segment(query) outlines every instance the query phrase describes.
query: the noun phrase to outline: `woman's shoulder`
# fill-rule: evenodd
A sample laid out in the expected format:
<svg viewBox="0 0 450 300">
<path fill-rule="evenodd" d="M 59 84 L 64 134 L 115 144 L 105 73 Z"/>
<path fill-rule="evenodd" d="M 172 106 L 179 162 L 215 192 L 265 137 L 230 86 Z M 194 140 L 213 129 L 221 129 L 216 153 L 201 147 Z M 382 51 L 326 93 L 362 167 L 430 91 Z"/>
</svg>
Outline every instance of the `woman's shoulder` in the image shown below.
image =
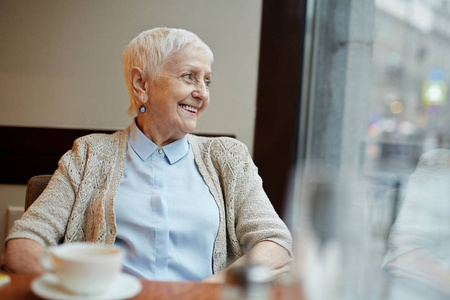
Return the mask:
<svg viewBox="0 0 450 300">
<path fill-rule="evenodd" d="M 116 148 L 126 140 L 128 129 L 124 129 L 126 130 L 117 131 L 113 133 L 109 134 L 103 133 L 95 133 L 87 135 L 77 138 L 74 142 L 72 150 L 81 151 L 89 149 L 96 149 L 100 151 L 104 151 L 110 148 Z"/>
<path fill-rule="evenodd" d="M 248 152 L 248 149 L 245 144 L 234 138 L 224 136 L 216 137 L 208 137 L 189 134 L 188 139 L 190 143 L 196 146 L 203 152 L 215 153 L 218 152 L 225 152 L 229 153 L 238 152 Z"/>
<path fill-rule="evenodd" d="M 226 165 L 234 170 L 244 168 L 252 162 L 251 156 L 246 145 L 236 139 L 228 137 L 205 137 L 192 135 L 188 135 L 188 139 L 192 147 L 195 156 L 201 156 L 204 161 L 210 160 L 217 166 L 222 166 Z"/>
<path fill-rule="evenodd" d="M 74 141 L 77 143 L 96 144 L 100 144 L 113 143 L 118 141 L 124 133 L 128 132 L 127 128 L 124 130 L 117 131 L 113 133 L 94 133 L 79 137 Z"/>
</svg>

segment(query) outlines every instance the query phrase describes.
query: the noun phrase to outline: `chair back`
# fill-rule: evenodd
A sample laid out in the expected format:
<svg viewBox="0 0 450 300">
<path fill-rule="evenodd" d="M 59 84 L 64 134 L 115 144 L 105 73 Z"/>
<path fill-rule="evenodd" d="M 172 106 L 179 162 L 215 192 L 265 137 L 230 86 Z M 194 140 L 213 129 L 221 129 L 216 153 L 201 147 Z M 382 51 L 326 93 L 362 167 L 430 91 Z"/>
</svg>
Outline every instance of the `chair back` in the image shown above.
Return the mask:
<svg viewBox="0 0 450 300">
<path fill-rule="evenodd" d="M 27 184 L 26 194 L 25 201 L 25 211 L 28 209 L 44 190 L 46 187 L 52 176 L 53 175 L 37 175 L 30 178 Z"/>
</svg>

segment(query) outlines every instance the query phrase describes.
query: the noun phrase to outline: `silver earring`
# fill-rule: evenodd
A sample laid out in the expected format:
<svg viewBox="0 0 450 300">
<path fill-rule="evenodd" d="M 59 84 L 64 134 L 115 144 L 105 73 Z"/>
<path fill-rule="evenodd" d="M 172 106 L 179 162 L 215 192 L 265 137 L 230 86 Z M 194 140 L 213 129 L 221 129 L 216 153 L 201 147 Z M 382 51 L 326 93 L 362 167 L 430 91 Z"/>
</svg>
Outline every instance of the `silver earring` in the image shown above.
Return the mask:
<svg viewBox="0 0 450 300">
<path fill-rule="evenodd" d="M 140 113 L 142 113 L 142 114 L 146 112 L 146 108 L 144 104 L 142 104 L 139 108 Z"/>
</svg>

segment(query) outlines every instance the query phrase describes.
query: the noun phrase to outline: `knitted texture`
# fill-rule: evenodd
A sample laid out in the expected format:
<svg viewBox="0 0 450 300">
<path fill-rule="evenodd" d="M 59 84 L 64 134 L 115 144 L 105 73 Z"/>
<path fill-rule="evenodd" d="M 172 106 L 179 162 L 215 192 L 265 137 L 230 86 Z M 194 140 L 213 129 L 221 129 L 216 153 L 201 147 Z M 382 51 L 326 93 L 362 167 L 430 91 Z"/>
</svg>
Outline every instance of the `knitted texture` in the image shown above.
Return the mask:
<svg viewBox="0 0 450 300">
<path fill-rule="evenodd" d="M 75 141 L 72 149 L 61 158 L 58 167 L 44 192 L 24 214 L 21 219 L 15 222 L 8 235 L 7 240 L 15 238 L 27 238 L 35 240 L 45 246 L 82 241 L 86 241 L 113 245 L 117 232 L 113 207 L 114 199 L 122 177 L 128 144 L 128 129 L 110 135 L 96 134 L 81 137 Z M 262 187 L 262 181 L 245 145 L 234 139 L 224 137 L 216 138 L 208 138 L 188 135 L 188 140 L 192 147 L 196 164 L 219 208 L 220 219 L 219 228 L 213 251 L 213 273 L 218 272 L 247 252 L 257 243 L 264 240 L 272 241 L 284 247 L 291 253 L 292 241 L 289 231 L 274 209 Z"/>
</svg>

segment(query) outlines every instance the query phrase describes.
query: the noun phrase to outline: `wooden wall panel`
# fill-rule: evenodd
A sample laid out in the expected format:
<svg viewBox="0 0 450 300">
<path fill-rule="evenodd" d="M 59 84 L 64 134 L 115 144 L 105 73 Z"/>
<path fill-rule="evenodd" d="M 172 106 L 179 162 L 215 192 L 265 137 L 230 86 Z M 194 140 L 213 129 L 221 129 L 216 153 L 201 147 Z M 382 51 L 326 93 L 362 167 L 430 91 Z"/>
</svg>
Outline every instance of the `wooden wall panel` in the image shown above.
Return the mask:
<svg viewBox="0 0 450 300">
<path fill-rule="evenodd" d="M 262 21 L 257 101 L 257 111 L 254 140 L 254 160 L 259 169 L 260 174 L 263 179 L 264 188 L 278 213 L 282 216 L 284 209 L 284 203 L 287 196 L 288 183 L 290 179 L 290 174 L 294 165 L 296 157 L 299 107 L 300 101 L 302 65 L 306 0 L 264 0 Z"/>
<path fill-rule="evenodd" d="M 58 161 L 63 154 L 72 148 L 73 141 L 77 138 L 92 133 L 112 133 L 115 131 L 101 130 L 75 129 L 49 128 L 21 127 L 16 127 L 0 126 L 0 136 L 4 137 L 0 140 L 0 164 L 1 168 L 0 177 L 0 183 L 26 184 L 31 176 L 42 174 L 52 174 L 56 170 Z"/>
<path fill-rule="evenodd" d="M 72 148 L 74 140 L 79 137 L 93 133 L 104 133 L 109 134 L 115 132 L 114 130 L 84 129 L 43 128 L 29 127 L 18 127 L 0 126 L 0 158 L 0 183 L 17 184 L 26 184 L 31 177 L 35 175 L 48 174 L 53 174 L 57 167 L 58 161 L 63 154 Z M 236 137 L 232 134 L 206 134 L 198 133 L 197 135 L 213 137 L 216 136 L 221 136 Z"/>
</svg>

